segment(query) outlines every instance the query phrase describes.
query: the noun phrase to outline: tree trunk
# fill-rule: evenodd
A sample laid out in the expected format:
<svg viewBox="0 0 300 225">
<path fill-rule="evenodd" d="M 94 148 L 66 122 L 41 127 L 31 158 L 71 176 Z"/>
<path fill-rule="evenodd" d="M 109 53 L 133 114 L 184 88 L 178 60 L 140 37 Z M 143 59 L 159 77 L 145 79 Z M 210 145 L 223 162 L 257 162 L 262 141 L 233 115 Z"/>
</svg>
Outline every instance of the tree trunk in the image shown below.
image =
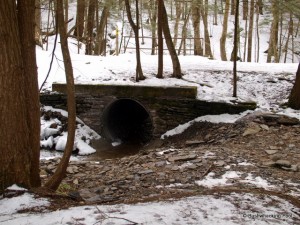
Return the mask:
<svg viewBox="0 0 300 225">
<path fill-rule="evenodd" d="M 223 22 L 223 28 L 221 37 L 220 41 L 220 45 L 221 59 L 223 61 L 227 61 L 226 48 L 227 28 L 228 30 L 228 20 L 229 12 L 230 0 L 226 0 L 225 7 L 224 17 Z"/>
<path fill-rule="evenodd" d="M 204 7 L 203 2 L 203 0 L 200 0 L 200 8 L 204 26 L 204 32 L 205 38 L 204 36 L 205 42 L 205 56 L 210 57 L 208 58 L 213 58 L 213 55 L 211 49 L 210 38 L 208 30 L 208 25 L 206 9 L 208 7 Z"/>
<path fill-rule="evenodd" d="M 158 17 L 157 15 L 158 21 L 157 29 L 158 41 L 158 67 L 157 78 L 163 78 L 163 30 L 161 21 L 163 21 L 163 0 L 157 0 L 158 2 Z"/>
<path fill-rule="evenodd" d="M 97 0 L 91 0 L 89 1 L 88 14 L 87 29 L 86 46 L 86 55 L 92 55 L 93 53 L 93 46 L 94 40 L 93 33 L 94 23 L 95 17 L 96 3 Z"/>
<path fill-rule="evenodd" d="M 151 24 L 151 38 L 152 36 L 151 43 L 151 55 L 155 55 L 155 51 L 157 44 L 156 36 L 157 22 L 157 4 L 156 0 L 150 0 L 149 3 L 150 4 L 148 8 L 150 24 Z"/>
<path fill-rule="evenodd" d="M 201 45 L 200 32 L 200 11 L 199 6 L 194 0 L 192 3 L 192 18 L 194 34 L 194 55 L 198 55 L 203 56 L 203 50 Z"/>
<path fill-rule="evenodd" d="M 180 78 L 182 77 L 181 66 L 173 43 L 169 27 L 166 9 L 164 3 L 163 4 L 163 18 L 162 25 L 163 33 L 165 38 L 166 44 L 170 54 L 172 60 L 173 70 L 173 77 Z"/>
<path fill-rule="evenodd" d="M 248 12 L 249 10 L 248 7 L 249 9 L 248 4 L 248 0 L 243 0 L 243 20 L 247 20 L 248 16 Z"/>
<path fill-rule="evenodd" d="M 239 0 L 236 0 L 235 17 L 234 35 L 234 40 L 233 57 L 233 97 L 237 97 L 237 61 L 238 43 L 238 39 L 239 33 L 238 35 L 239 25 Z"/>
<path fill-rule="evenodd" d="M 235 15 L 235 10 L 236 6 L 235 8 L 236 2 L 236 0 L 231 0 L 231 5 L 230 3 L 231 7 L 230 13 L 231 12 L 230 14 L 232 15 Z"/>
<path fill-rule="evenodd" d="M 83 36 L 84 29 L 85 11 L 85 0 L 77 0 L 77 5 L 76 22 L 76 29 L 74 31 L 74 36 L 78 37 L 81 41 L 81 39 Z"/>
<path fill-rule="evenodd" d="M 0 6 L 0 34 L 1 38 L 0 67 L 0 97 L 1 101 L 0 108 L 0 151 L 1 155 L 0 160 L 0 192 L 10 185 L 15 184 L 28 188 L 40 186 L 39 169 L 39 141 L 40 125 L 39 98 L 36 61 L 35 52 L 35 40 L 34 36 L 35 30 L 35 0 L 19 0 L 17 9 L 16 1 L 4 0 Z"/>
<path fill-rule="evenodd" d="M 248 42 L 247 62 L 251 62 L 252 60 L 252 48 L 253 32 L 254 16 L 254 0 L 251 0 L 250 5 L 250 12 L 249 25 Z"/>
<path fill-rule="evenodd" d="M 270 63 L 272 60 L 272 56 L 274 56 L 274 60 L 275 62 L 279 62 L 277 49 L 278 41 L 278 33 L 279 17 L 278 0 L 274 0 L 273 4 L 272 5 L 272 9 L 273 19 L 270 31 L 269 45 L 267 58 L 267 62 Z"/>
<path fill-rule="evenodd" d="M 300 108 L 300 63 L 299 63 L 297 72 L 296 73 L 296 79 L 293 87 L 290 94 L 288 104 L 291 108 L 299 110 Z"/>
<path fill-rule="evenodd" d="M 174 41 L 173 42 L 175 47 L 176 47 L 178 38 L 178 31 L 180 19 L 182 12 L 181 5 L 179 1 L 175 1 L 176 11 L 176 17 L 174 27 L 174 38 L 173 36 Z"/>
<path fill-rule="evenodd" d="M 146 78 L 144 77 L 141 65 L 140 54 L 139 35 L 139 11 L 138 0 L 135 0 L 136 6 L 136 25 L 134 22 L 132 18 L 129 0 L 125 0 L 125 4 L 128 20 L 133 30 L 135 35 L 136 53 L 136 58 L 137 62 L 136 69 L 136 80 L 137 82 Z"/>
<path fill-rule="evenodd" d="M 213 25 L 218 25 L 218 7 L 217 0 L 215 0 L 214 3 L 214 16 Z"/>
<path fill-rule="evenodd" d="M 104 36 L 105 31 L 105 27 L 107 19 L 109 14 L 110 6 L 111 4 L 107 1 L 106 1 L 102 11 L 101 18 L 99 24 L 97 28 L 97 35 L 96 39 L 94 55 L 98 55 L 102 54 L 105 48 L 104 49 L 104 45 L 106 45 L 106 40 Z"/>
<path fill-rule="evenodd" d="M 75 94 L 75 90 L 72 65 L 69 51 L 68 47 L 67 36 L 64 20 L 63 5 L 63 1 L 57 1 L 57 9 L 58 27 L 60 36 L 61 46 L 65 70 L 67 85 L 67 95 L 68 117 L 68 130 L 67 143 L 64 152 L 63 156 L 55 172 L 45 185 L 45 187 L 54 191 L 58 188 L 66 173 L 66 170 L 68 166 L 69 160 L 73 150 L 75 137 L 76 121 L 76 111 Z"/>
<path fill-rule="evenodd" d="M 284 51 L 285 49 L 284 63 L 286 63 L 286 61 L 288 53 L 289 45 L 290 37 L 293 36 L 293 29 L 294 25 L 293 20 L 293 15 L 291 11 L 290 14 L 290 18 L 288 30 L 288 33 L 285 46 Z M 292 54 L 294 54 L 293 51 Z"/>
<path fill-rule="evenodd" d="M 36 45 L 37 45 L 43 48 L 43 45 L 41 31 L 41 7 L 40 0 L 35 0 L 35 39 Z"/>
</svg>

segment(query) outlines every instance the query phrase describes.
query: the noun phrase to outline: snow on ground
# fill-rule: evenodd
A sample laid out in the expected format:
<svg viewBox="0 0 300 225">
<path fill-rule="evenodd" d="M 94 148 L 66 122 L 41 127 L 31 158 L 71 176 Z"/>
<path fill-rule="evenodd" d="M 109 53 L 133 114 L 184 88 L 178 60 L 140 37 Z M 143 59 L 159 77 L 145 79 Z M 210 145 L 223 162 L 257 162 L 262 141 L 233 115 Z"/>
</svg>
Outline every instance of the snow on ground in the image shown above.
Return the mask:
<svg viewBox="0 0 300 225">
<path fill-rule="evenodd" d="M 50 204 L 44 199 L 37 199 L 32 195 L 25 193 L 24 195 L 9 199 L 0 199 L 0 224 L 10 225 L 33 224 L 42 224 L 46 225 L 61 224 L 112 224 L 116 225 L 133 224 L 147 224 L 152 225 L 167 224 L 205 224 L 216 225 L 220 224 L 233 225 L 240 224 L 247 225 L 282 224 L 280 225 L 296 224 L 295 221 L 300 218 L 295 212 L 297 212 L 291 204 L 279 198 L 272 196 L 265 196 L 250 194 L 241 194 L 235 193 L 226 196 L 218 195 L 211 195 L 195 197 L 191 197 L 179 200 L 173 200 L 149 203 L 142 203 L 129 205 L 125 204 L 111 205 L 102 206 L 98 205 L 75 207 L 68 209 L 51 212 L 43 211 L 40 213 L 19 213 L 16 211 L 30 207 L 35 208 L 40 207 L 42 210 L 44 205 Z"/>
</svg>

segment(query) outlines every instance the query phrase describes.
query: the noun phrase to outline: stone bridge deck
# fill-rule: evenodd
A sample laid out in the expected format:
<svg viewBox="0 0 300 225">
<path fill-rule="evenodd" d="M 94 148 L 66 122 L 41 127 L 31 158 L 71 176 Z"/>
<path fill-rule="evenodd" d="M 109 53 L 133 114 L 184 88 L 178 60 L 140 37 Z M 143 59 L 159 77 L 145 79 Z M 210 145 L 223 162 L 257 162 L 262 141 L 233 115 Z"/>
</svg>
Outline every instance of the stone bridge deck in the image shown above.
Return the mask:
<svg viewBox="0 0 300 225">
<path fill-rule="evenodd" d="M 89 126 L 101 135 L 112 140 L 120 139 L 124 141 L 141 140 L 139 141 L 146 142 L 154 136 L 159 136 L 169 130 L 179 125 L 204 115 L 222 114 L 224 113 L 235 114 L 250 109 L 256 109 L 256 103 L 240 103 L 232 104 L 217 102 L 208 102 L 196 99 L 197 91 L 197 87 L 152 87 L 150 86 L 94 85 L 83 84 L 75 86 L 76 96 L 77 116 L 85 122 Z M 42 105 L 50 105 L 56 108 L 66 109 L 67 105 L 66 96 L 66 84 L 53 84 L 52 90 L 56 92 L 49 94 L 42 94 L 40 97 Z"/>
</svg>

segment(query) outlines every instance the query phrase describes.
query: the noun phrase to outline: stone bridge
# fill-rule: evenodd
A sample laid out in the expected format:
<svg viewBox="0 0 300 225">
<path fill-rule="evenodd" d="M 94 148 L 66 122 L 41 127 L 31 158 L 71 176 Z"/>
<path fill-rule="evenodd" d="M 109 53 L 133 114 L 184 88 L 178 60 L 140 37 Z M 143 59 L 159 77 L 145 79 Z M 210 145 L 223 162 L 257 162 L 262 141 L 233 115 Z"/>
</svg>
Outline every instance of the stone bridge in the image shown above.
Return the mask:
<svg viewBox="0 0 300 225">
<path fill-rule="evenodd" d="M 169 130 L 179 125 L 194 119 L 200 116 L 226 113 L 235 114 L 250 109 L 255 109 L 256 103 L 241 103 L 231 104 L 216 102 L 208 102 L 196 99 L 197 91 L 197 87 L 184 86 L 176 87 L 163 87 L 145 86 L 101 85 L 79 84 L 75 86 L 76 94 L 77 116 L 98 133 L 104 137 L 112 141 L 119 140 L 123 142 L 132 141 L 147 142 L 153 137 L 159 136 Z M 41 94 L 40 98 L 42 104 L 52 106 L 56 108 L 67 109 L 66 90 L 66 84 L 53 84 L 52 88 L 55 93 L 47 94 Z"/>
</svg>

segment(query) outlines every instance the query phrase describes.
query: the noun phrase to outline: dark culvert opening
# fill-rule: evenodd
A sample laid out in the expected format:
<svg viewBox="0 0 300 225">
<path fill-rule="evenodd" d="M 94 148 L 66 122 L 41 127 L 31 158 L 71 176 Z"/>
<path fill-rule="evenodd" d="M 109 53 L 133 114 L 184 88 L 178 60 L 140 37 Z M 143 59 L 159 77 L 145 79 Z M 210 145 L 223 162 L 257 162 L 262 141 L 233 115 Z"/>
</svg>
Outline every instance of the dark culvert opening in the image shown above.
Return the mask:
<svg viewBox="0 0 300 225">
<path fill-rule="evenodd" d="M 152 137 L 153 127 L 151 118 L 147 110 L 138 102 L 134 100 L 130 99 L 119 99 L 110 104 L 104 111 L 102 119 L 103 129 L 102 135 L 107 139 L 114 142 L 119 141 L 123 143 L 145 144 L 150 141 Z"/>
</svg>

